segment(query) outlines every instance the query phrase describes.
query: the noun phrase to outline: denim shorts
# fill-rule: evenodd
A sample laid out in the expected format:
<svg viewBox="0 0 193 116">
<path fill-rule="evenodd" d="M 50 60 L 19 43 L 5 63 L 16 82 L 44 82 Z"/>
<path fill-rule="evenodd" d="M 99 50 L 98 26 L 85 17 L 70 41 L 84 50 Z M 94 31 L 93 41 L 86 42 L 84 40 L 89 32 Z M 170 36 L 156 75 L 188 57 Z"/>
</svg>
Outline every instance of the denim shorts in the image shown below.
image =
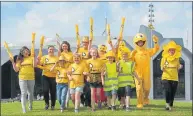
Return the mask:
<svg viewBox="0 0 193 116">
<path fill-rule="evenodd" d="M 81 87 L 71 88 L 70 89 L 70 94 L 75 94 L 73 93 L 77 92 L 83 93 L 83 86 L 79 86 Z"/>
<path fill-rule="evenodd" d="M 115 94 L 117 94 L 117 90 L 112 90 L 110 91 L 105 91 L 105 96 L 111 96 Z"/>
</svg>

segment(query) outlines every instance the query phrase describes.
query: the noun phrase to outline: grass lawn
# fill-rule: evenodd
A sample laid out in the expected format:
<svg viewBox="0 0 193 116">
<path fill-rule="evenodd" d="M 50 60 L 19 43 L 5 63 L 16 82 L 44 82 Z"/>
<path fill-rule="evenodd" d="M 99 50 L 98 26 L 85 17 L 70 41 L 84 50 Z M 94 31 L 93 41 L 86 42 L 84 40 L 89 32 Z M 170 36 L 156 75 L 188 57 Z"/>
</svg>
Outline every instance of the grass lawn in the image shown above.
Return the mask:
<svg viewBox="0 0 193 116">
<path fill-rule="evenodd" d="M 165 108 L 165 101 L 163 100 L 151 100 L 151 104 L 147 106 L 145 106 L 142 110 L 136 109 L 135 103 L 136 105 L 136 99 L 132 99 L 131 102 L 131 106 L 132 110 L 131 112 L 127 112 L 119 109 L 116 111 L 107 110 L 106 108 L 102 108 L 101 110 L 97 110 L 96 112 L 91 112 L 90 109 L 83 107 L 84 108 L 80 108 L 80 112 L 75 114 L 74 111 L 73 104 L 71 103 L 69 108 L 62 113 L 60 112 L 59 107 L 60 109 L 58 101 L 56 102 L 56 106 L 54 111 L 50 110 L 50 109 L 46 111 L 44 109 L 44 101 L 34 101 L 33 108 L 33 110 L 32 111 L 28 111 L 28 109 L 26 114 L 23 114 L 21 108 L 21 104 L 20 102 L 6 103 L 1 103 L 1 115 L 3 116 L 10 115 L 15 116 L 22 115 L 26 115 L 30 116 L 34 115 L 45 116 L 49 115 L 56 116 L 60 115 L 69 116 L 77 115 L 86 116 L 84 115 L 98 116 L 110 115 L 117 116 L 134 116 L 132 115 L 139 116 L 192 116 L 192 103 L 190 102 L 176 102 L 174 103 L 174 107 L 172 111 L 165 111 L 164 106 Z"/>
</svg>

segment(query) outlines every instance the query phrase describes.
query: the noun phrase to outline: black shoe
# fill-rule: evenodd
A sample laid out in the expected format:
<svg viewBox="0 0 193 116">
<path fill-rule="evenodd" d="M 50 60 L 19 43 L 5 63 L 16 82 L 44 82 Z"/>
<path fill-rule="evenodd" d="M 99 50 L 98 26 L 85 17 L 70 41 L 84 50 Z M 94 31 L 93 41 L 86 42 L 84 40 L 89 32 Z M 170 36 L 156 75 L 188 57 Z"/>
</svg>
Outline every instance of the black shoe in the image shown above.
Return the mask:
<svg viewBox="0 0 193 116">
<path fill-rule="evenodd" d="M 45 110 L 48 110 L 49 106 L 50 105 L 45 105 Z"/>
<path fill-rule="evenodd" d="M 51 110 L 54 110 L 54 106 L 51 106 Z"/>
<path fill-rule="evenodd" d="M 124 111 L 126 109 L 126 105 L 124 105 L 123 108 Z"/>
<path fill-rule="evenodd" d="M 112 111 L 115 111 L 116 110 L 116 106 L 112 106 Z"/>
</svg>

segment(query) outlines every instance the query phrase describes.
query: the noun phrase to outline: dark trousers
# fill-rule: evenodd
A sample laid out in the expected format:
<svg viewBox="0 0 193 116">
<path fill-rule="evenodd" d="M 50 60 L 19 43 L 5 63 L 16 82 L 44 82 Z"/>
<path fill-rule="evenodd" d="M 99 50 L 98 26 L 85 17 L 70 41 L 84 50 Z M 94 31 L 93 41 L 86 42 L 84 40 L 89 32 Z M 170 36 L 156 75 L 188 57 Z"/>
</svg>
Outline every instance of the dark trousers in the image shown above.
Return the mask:
<svg viewBox="0 0 193 116">
<path fill-rule="evenodd" d="M 56 98 L 56 83 L 55 78 L 51 77 L 46 77 L 48 76 L 43 75 L 43 88 L 44 96 L 45 104 L 49 106 L 49 93 L 50 91 L 51 99 L 51 106 L 55 106 Z"/>
<path fill-rule="evenodd" d="M 170 106 L 173 106 L 174 99 L 178 84 L 178 81 L 164 80 L 162 82 L 164 87 L 165 93 L 165 98 L 167 104 L 168 102 Z"/>
<path fill-rule="evenodd" d="M 91 107 L 91 92 L 90 87 L 88 82 L 85 82 L 85 85 L 83 89 L 83 93 L 81 95 L 81 102 L 83 105 Z"/>
</svg>

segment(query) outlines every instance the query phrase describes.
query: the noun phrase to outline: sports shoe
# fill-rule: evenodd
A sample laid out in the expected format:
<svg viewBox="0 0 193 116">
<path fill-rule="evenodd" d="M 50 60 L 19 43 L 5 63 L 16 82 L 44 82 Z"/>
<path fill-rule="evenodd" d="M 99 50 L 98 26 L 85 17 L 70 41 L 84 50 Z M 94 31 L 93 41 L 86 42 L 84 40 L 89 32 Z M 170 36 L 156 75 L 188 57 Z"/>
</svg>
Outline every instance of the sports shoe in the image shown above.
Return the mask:
<svg viewBox="0 0 193 116">
<path fill-rule="evenodd" d="M 131 111 L 131 108 L 127 107 L 126 106 L 126 110 L 127 112 Z"/>
<path fill-rule="evenodd" d="M 80 111 L 77 109 L 75 109 L 74 112 L 77 113 Z"/>
<path fill-rule="evenodd" d="M 43 109 L 48 110 L 49 106 L 50 105 L 45 105 L 45 108 Z"/>
<path fill-rule="evenodd" d="M 100 101 L 98 104 L 98 108 L 101 109 L 102 107 L 102 105 Z"/>
<path fill-rule="evenodd" d="M 32 106 L 30 106 L 28 108 L 30 112 L 32 110 Z"/>
<path fill-rule="evenodd" d="M 51 110 L 54 110 L 54 106 L 51 106 Z"/>
<path fill-rule="evenodd" d="M 166 105 L 165 110 L 167 110 L 171 111 L 171 108 L 169 104 L 167 102 Z"/>
<path fill-rule="evenodd" d="M 125 104 L 122 108 L 124 111 L 126 109 L 126 105 Z"/>
<path fill-rule="evenodd" d="M 112 108 L 112 111 L 114 111 L 116 110 L 116 106 L 112 106 L 111 110 Z"/>
<path fill-rule="evenodd" d="M 97 111 L 95 109 L 91 109 L 92 113 L 93 112 Z"/>
</svg>

